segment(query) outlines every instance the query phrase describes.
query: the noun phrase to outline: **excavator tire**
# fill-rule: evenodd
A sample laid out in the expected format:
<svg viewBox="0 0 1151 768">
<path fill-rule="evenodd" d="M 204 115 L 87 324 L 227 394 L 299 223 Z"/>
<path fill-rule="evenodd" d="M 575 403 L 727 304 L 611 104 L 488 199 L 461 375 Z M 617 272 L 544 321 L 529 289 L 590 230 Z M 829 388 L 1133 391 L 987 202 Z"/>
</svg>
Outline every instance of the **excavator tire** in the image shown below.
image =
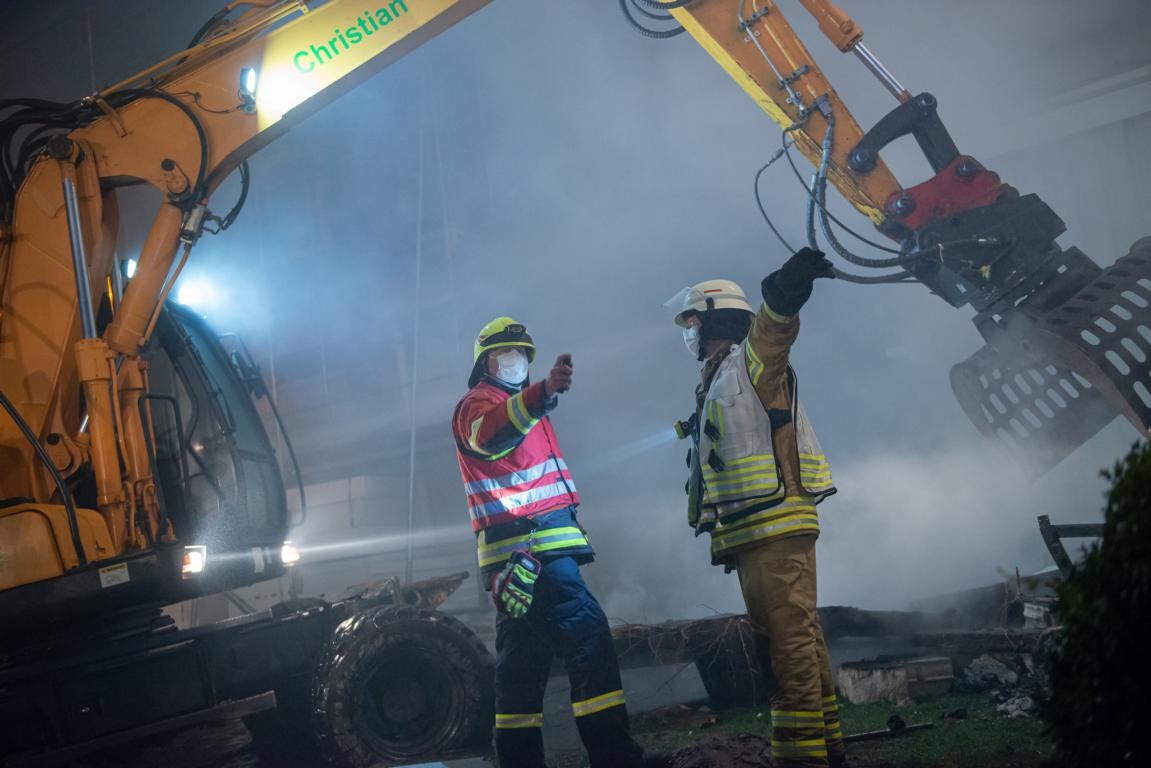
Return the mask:
<svg viewBox="0 0 1151 768">
<path fill-rule="evenodd" d="M 312 686 L 313 733 L 327 764 L 341 768 L 361 768 L 391 763 L 407 763 L 483 744 L 489 739 L 494 719 L 494 661 L 480 640 L 458 620 L 431 610 L 397 609 L 389 606 L 360 612 L 341 623 L 321 657 Z"/>
</svg>

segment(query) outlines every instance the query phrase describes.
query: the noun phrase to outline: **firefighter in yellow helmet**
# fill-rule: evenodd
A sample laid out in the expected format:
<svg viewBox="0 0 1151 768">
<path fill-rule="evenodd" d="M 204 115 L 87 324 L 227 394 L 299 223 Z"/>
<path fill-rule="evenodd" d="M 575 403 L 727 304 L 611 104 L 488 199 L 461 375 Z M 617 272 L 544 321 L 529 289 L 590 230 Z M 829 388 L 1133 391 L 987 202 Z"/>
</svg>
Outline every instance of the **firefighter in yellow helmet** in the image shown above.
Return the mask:
<svg viewBox="0 0 1151 768">
<path fill-rule="evenodd" d="M 679 424 L 680 437 L 690 438 L 689 523 L 698 534 L 709 532 L 713 563 L 737 572 L 751 623 L 769 640 L 772 670 L 781 688 L 772 703 L 773 765 L 789 768 L 824 768 L 846 764 L 831 669 L 817 613 L 815 543 L 820 528 L 815 505 L 835 492 L 828 464 L 799 400 L 797 378 L 788 360 L 799 329 L 798 311 L 810 296 L 815 278 L 833 277 L 831 264 L 820 251 L 804 248 L 762 282 L 763 305 L 754 313 L 741 287 L 728 280 L 710 280 L 685 289 L 669 302 L 689 350 L 703 365 L 693 416 Z"/>
<path fill-rule="evenodd" d="M 630 738 L 628 717 L 613 641 L 606 616 L 582 579 L 579 566 L 594 560 L 594 551 L 576 517 L 579 495 L 547 415 L 558 405 L 558 396 L 572 385 L 571 355 L 560 355 L 544 380 L 531 384 L 527 370 L 537 351 L 526 327 L 509 317 L 500 317 L 487 324 L 477 336 L 468 393 L 459 401 L 453 419 L 453 431 L 483 578 L 497 608 L 496 713 L 495 747 L 500 768 L 545 768 L 542 734 L 544 694 L 554 655 L 562 659 L 570 681 L 573 713 L 592 768 L 633 768 L 666 764 L 666 755 L 647 754 Z"/>
</svg>

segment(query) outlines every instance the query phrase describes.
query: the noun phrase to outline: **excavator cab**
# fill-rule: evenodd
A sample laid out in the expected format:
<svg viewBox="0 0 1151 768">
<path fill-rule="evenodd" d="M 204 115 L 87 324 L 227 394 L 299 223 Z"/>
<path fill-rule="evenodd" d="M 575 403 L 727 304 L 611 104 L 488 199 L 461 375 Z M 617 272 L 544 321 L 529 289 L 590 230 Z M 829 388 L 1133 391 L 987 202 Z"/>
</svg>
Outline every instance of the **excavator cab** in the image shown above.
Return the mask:
<svg viewBox="0 0 1151 768">
<path fill-rule="evenodd" d="M 282 573 L 281 550 L 288 525 L 284 486 L 274 450 L 247 385 L 243 382 L 228 351 L 204 318 L 183 305 L 169 304 L 162 314 L 154 339 L 144 354 L 149 369 L 158 476 L 176 538 L 205 547 L 206 557 L 202 583 L 215 591 L 278 576 Z"/>
<path fill-rule="evenodd" d="M 160 606 L 273 578 L 285 572 L 282 550 L 289 521 L 282 479 L 274 450 L 249 389 L 224 345 L 204 319 L 188 308 L 170 302 L 160 314 L 155 333 L 142 354 L 148 365 L 149 389 L 139 406 L 150 411 L 153 426 L 148 447 L 159 497 L 159 530 L 151 532 L 155 545 L 67 570 L 64 574 L 0 590 L 0 634 L 13 634 L 99 616 L 102 623 L 114 620 L 115 613 Z M 0 523 L 14 529 L 44 517 L 43 505 L 25 502 L 0 509 Z M 77 509 L 82 512 L 96 507 L 95 488 L 90 471 L 81 470 L 68 479 Z"/>
</svg>

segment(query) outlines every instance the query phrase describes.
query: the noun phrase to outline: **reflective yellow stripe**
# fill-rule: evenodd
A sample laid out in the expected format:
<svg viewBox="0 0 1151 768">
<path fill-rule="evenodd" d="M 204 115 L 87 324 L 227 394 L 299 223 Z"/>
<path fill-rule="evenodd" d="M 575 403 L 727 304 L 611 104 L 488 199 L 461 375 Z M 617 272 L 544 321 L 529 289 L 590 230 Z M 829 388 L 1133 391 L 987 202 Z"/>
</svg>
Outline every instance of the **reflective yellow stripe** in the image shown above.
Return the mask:
<svg viewBox="0 0 1151 768">
<path fill-rule="evenodd" d="M 482 454 L 489 455 L 486 451 L 483 450 L 478 441 L 478 434 L 483 422 L 483 416 L 471 422 L 470 431 L 468 438 L 468 444 L 471 449 Z"/>
<path fill-rule="evenodd" d="M 735 523 L 724 527 L 724 531 L 731 532 L 797 515 L 816 515 L 816 509 L 810 501 L 796 501 L 786 498 L 782 503 L 761 511 Z"/>
<path fill-rule="evenodd" d="M 772 496 L 781 486 L 774 457 L 770 454 L 759 454 L 726 461 L 723 472 L 717 472 L 704 462 L 701 467 L 705 486 L 707 502 L 714 504 L 745 499 L 752 495 L 765 496 Z"/>
<path fill-rule="evenodd" d="M 511 397 L 507 401 L 507 410 L 509 419 L 515 428 L 523 434 L 527 434 L 530 430 L 538 421 L 538 419 L 532 418 L 526 407 L 522 394 L 521 393 Z"/>
<path fill-rule="evenodd" d="M 707 494 L 707 500 L 711 503 L 718 503 L 749 498 L 753 494 L 760 496 L 778 496 L 777 491 L 782 491 L 778 478 L 774 473 L 767 475 L 761 473 L 742 479 L 737 478 L 733 481 L 729 482 L 705 479 Z"/>
<path fill-rule="evenodd" d="M 744 345 L 746 354 L 747 368 L 748 373 L 753 385 L 757 385 L 759 380 L 766 368 L 750 343 Z"/>
<path fill-rule="evenodd" d="M 605 710 L 612 707 L 624 705 L 626 701 L 623 690 L 617 690 L 589 699 L 572 703 L 572 709 L 575 717 L 579 718 Z"/>
<path fill-rule="evenodd" d="M 537 553 L 572 547 L 581 547 L 590 546 L 585 534 L 580 528 L 573 526 L 566 526 L 547 529 L 531 534 L 488 542 L 485 535 L 487 531 L 481 531 L 477 541 L 478 555 L 481 568 L 506 560 L 516 549 L 525 549 L 530 538 L 531 541 L 530 552 Z"/>
<path fill-rule="evenodd" d="M 483 449 L 478 440 L 478 434 L 482 426 L 483 416 L 471 423 L 471 426 L 467 441 L 469 448 L 475 452 L 481 454 L 481 458 L 488 461 L 495 461 L 505 456 L 513 450 L 517 446 L 512 446 L 498 453 L 493 454 Z"/>
<path fill-rule="evenodd" d="M 496 729 L 502 729 L 531 728 L 541 728 L 543 724 L 543 713 L 535 713 L 531 714 L 496 714 Z"/>
<path fill-rule="evenodd" d="M 714 504 L 749 499 L 752 495 L 772 498 L 783 490 L 774 456 L 770 454 L 758 454 L 753 456 L 730 460 L 725 459 L 724 471 L 718 472 L 705 462 L 700 464 L 705 487 L 707 503 Z M 817 495 L 833 486 L 831 471 L 825 459 L 801 463 L 799 479 L 805 490 Z"/>
<path fill-rule="evenodd" d="M 780 711 L 772 710 L 771 715 L 773 727 L 800 728 L 807 728 L 824 729 L 823 711 Z"/>
<path fill-rule="evenodd" d="M 763 462 L 755 465 L 727 467 L 721 472 L 717 472 L 708 465 L 704 471 L 705 479 L 719 483 L 731 483 L 746 478 L 761 476 L 776 477 L 774 462 Z"/>
<path fill-rule="evenodd" d="M 841 727 L 837 727 L 831 728 L 825 728 L 825 741 L 829 743 L 843 740 L 843 733 Z"/>
<path fill-rule="evenodd" d="M 721 436 L 725 433 L 722 407 L 717 401 L 712 400 L 707 402 L 707 420 L 715 426 Z"/>
<path fill-rule="evenodd" d="M 765 302 L 762 306 L 762 311 L 771 319 L 779 323 L 788 323 L 792 318 L 792 316 L 785 316 L 775 313 Z"/>
<path fill-rule="evenodd" d="M 752 490 L 764 488 L 773 489 L 779 485 L 778 476 L 773 472 L 756 471 L 739 477 L 704 476 L 704 480 L 710 495 L 720 497 L 736 495 L 745 490 Z"/>
<path fill-rule="evenodd" d="M 832 477 L 830 467 L 824 455 L 800 454 L 800 481 L 808 490 L 817 491 L 825 489 L 832 485 Z"/>
<path fill-rule="evenodd" d="M 808 531 L 819 532 L 818 516 L 814 514 L 801 513 L 792 515 L 773 521 L 744 527 L 731 531 L 720 530 L 714 534 L 712 541 L 714 554 L 721 554 L 728 550 L 755 540 L 773 538 L 781 535 Z"/>
<path fill-rule="evenodd" d="M 801 475 L 801 482 L 806 489 L 814 493 L 822 491 L 832 486 L 832 480 L 830 475 L 819 478 L 813 478 L 805 475 Z"/>
</svg>

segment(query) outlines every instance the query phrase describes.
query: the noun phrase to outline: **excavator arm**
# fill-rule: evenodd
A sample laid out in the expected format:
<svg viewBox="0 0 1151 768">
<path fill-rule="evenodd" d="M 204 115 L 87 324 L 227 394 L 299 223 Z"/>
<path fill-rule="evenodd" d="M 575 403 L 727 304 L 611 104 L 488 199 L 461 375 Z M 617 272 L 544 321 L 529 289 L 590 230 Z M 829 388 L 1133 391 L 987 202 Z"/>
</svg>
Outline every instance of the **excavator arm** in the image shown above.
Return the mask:
<svg viewBox="0 0 1151 768">
<path fill-rule="evenodd" d="M 491 0 L 379 0 L 371 5 L 350 0 L 253 0 L 231 3 L 202 29 L 193 45 L 137 75 L 72 105 L 28 100 L 0 102 L 4 156 L 0 176 L 0 392 L 4 413 L 0 424 L 0 590 L 49 579 L 80 565 L 150 549 L 173 538 L 161 511 L 154 466 L 155 435 L 147 365 L 141 354 L 156 328 L 166 298 L 207 222 L 226 227 L 228 217 L 214 217 L 207 207 L 212 193 L 246 159 L 297 123 L 413 49 L 487 4 Z M 141 183 L 159 189 L 163 198 L 122 296 L 118 292 L 116 189 Z M 71 485 L 88 472 L 95 484 L 95 509 L 76 509 Z"/>
<path fill-rule="evenodd" d="M 827 0 L 799 0 L 838 50 L 854 53 L 899 103 L 873 127 L 863 132 L 773 0 L 620 0 L 634 27 L 638 26 L 628 8 L 664 11 L 699 43 L 780 126 L 818 170 L 807 192 L 807 244 L 833 251 L 857 267 L 896 269 L 870 278 L 838 269 L 838 276 L 859 282 L 918 281 L 956 308 L 969 304 L 977 311 L 973 321 L 986 342 L 983 348 L 951 370 L 952 388 L 963 410 L 981 432 L 1002 442 L 1035 474 L 1046 472 L 1120 413 L 1145 437 L 1151 429 L 1151 372 L 1144 363 L 1151 355 L 1151 238 L 1143 238 L 1114 265 L 1103 270 L 1077 248 L 1060 248 L 1055 239 L 1065 231 L 1064 221 L 1035 194 L 1022 194 L 970 156 L 961 153 L 939 117 L 937 100 L 928 92 L 912 96 L 863 43 L 863 31 L 845 12 Z M 881 257 L 854 254 L 839 241 L 825 206 L 825 184 L 831 184 L 897 246 Z M 900 137 L 914 137 L 935 175 L 911 187 L 902 187 L 881 160 L 881 150 Z M 679 30 L 659 33 L 640 29 L 652 37 L 669 37 Z M 817 243 L 816 221 L 828 246 Z"/>
</svg>

